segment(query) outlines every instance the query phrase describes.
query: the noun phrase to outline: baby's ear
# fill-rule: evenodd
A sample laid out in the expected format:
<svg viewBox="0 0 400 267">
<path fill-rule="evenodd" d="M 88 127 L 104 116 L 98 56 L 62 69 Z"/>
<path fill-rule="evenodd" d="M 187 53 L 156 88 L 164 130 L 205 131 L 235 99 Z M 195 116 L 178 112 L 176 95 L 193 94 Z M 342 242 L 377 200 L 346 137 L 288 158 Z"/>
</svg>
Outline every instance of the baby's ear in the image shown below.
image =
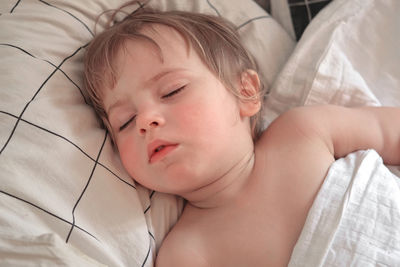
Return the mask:
<svg viewBox="0 0 400 267">
<path fill-rule="evenodd" d="M 260 80 L 257 72 L 251 69 L 248 69 L 242 73 L 240 77 L 239 92 L 243 98 L 240 101 L 240 115 L 243 117 L 250 117 L 254 115 L 259 111 L 261 107 L 260 92 Z"/>
</svg>

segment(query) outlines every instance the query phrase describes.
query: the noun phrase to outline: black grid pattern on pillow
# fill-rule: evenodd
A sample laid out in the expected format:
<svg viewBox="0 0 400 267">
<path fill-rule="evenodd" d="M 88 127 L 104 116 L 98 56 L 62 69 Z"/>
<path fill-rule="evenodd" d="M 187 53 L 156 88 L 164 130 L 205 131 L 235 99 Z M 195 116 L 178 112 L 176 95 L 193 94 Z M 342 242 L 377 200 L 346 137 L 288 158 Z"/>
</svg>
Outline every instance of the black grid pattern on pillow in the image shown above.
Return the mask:
<svg viewBox="0 0 400 267">
<path fill-rule="evenodd" d="M 75 48 L 74 52 L 56 63 L 48 59 L 39 58 L 21 45 L 10 43 L 5 40 L 0 40 L 0 49 L 15 49 L 16 53 L 32 58 L 48 65 L 51 70 L 38 88 L 27 88 L 31 94 L 19 113 L 13 113 L 0 107 L 0 116 L 14 122 L 10 129 L 8 136 L 4 141 L 0 148 L 0 161 L 6 157 L 11 141 L 18 142 L 17 132 L 27 127 L 32 127 L 38 132 L 42 134 L 44 139 L 49 139 L 56 140 L 68 146 L 91 164 L 88 168 L 91 168 L 90 174 L 83 183 L 84 185 L 82 189 L 71 208 L 70 213 L 61 215 L 52 211 L 48 206 L 36 204 L 35 199 L 26 199 L 25 196 L 11 191 L 0 184 L 0 195 L 18 201 L 23 205 L 27 205 L 37 212 L 38 216 L 47 217 L 51 217 L 53 221 L 59 221 L 59 223 L 66 225 L 69 230 L 65 236 L 61 236 L 66 243 L 70 242 L 71 235 L 75 232 L 80 232 L 79 235 L 86 235 L 96 241 L 99 241 L 95 234 L 81 226 L 75 216 L 76 211 L 92 182 L 92 177 L 96 170 L 101 169 L 121 182 L 130 190 L 137 190 L 133 182 L 125 180 L 117 175 L 107 166 L 100 161 L 106 142 L 109 137 L 108 133 L 104 129 L 103 136 L 99 142 L 99 146 L 95 156 L 62 134 L 50 129 L 45 128 L 37 123 L 30 120 L 27 115 L 32 105 L 42 93 L 43 89 L 53 78 L 57 74 L 63 75 L 82 98 L 82 101 L 86 102 L 82 89 L 80 84 L 73 79 L 67 71 L 63 70 L 63 66 L 79 54 L 83 53 L 89 42 L 82 42 L 79 46 Z M 93 33 L 87 25 L 79 17 L 64 9 L 43 0 L 37 0 L 47 8 L 54 8 L 60 11 L 64 16 L 68 16 L 78 22 L 84 28 L 87 33 L 87 41 L 93 37 Z M 149 229 L 148 233 L 151 241 L 146 255 L 138 261 L 142 262 L 141 266 L 148 266 L 151 255 L 155 256 L 155 239 L 153 234 Z M 19 0 L 9 0 L 10 9 L 8 14 L 13 14 L 18 13 L 18 9 L 27 2 Z M 270 19 L 269 15 L 251 18 L 237 26 L 238 29 L 258 20 L 265 19 Z M 157 193 L 152 190 L 149 194 L 149 202 L 143 211 L 146 217 L 151 209 L 151 201 Z M 212 4 L 209 0 L 205 0 L 216 13 L 218 16 L 220 13 Z M 48 168 L 54 168 L 54 166 L 48 166 Z M 43 162 L 45 169 L 46 167 L 45 162 Z"/>
<path fill-rule="evenodd" d="M 288 0 L 294 31 L 296 35 L 296 39 L 299 40 L 301 36 L 305 29 L 312 19 L 318 12 L 328 4 L 332 0 Z"/>
</svg>

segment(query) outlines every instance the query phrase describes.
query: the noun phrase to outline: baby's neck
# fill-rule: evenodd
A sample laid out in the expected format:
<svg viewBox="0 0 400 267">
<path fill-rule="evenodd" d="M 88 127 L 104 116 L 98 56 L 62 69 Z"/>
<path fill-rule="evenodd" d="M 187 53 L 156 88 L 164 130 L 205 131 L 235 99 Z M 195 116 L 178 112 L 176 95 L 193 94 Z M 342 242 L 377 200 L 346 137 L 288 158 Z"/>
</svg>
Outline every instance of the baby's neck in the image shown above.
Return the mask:
<svg viewBox="0 0 400 267">
<path fill-rule="evenodd" d="M 189 194 L 183 196 L 192 206 L 203 209 L 215 208 L 221 207 L 232 202 L 232 200 L 236 198 L 244 188 L 253 169 L 254 165 L 254 151 L 250 151 L 244 155 L 231 169 L 218 179 L 211 183 Z"/>
</svg>

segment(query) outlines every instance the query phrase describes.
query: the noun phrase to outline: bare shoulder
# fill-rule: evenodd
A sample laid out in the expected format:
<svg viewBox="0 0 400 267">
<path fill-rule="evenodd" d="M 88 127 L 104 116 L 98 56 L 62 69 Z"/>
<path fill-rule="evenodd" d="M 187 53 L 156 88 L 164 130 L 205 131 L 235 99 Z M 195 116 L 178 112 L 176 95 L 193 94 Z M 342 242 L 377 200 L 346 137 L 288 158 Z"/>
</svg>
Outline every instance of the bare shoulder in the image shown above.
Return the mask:
<svg viewBox="0 0 400 267">
<path fill-rule="evenodd" d="M 325 120 L 324 118 L 328 117 L 330 112 L 334 112 L 330 106 L 314 106 L 310 107 L 297 107 L 285 112 L 276 119 L 271 124 L 263 134 L 259 141 L 259 146 L 278 147 L 281 149 L 288 146 L 310 144 L 315 145 L 324 150 L 332 152 L 331 144 L 328 142 L 329 138 L 329 132 L 326 128 Z"/>
<path fill-rule="evenodd" d="M 270 125 L 263 134 L 257 144 L 255 149 L 256 161 L 258 168 L 264 172 L 263 174 L 268 183 L 279 189 L 275 195 L 273 191 L 269 194 L 275 197 L 281 213 L 288 218 L 287 222 L 303 221 L 325 177 L 330 166 L 335 160 L 332 146 L 329 135 L 329 129 L 325 129 L 326 127 L 323 114 L 328 115 L 330 107 L 320 106 L 318 107 L 302 107 L 292 109 L 284 113 L 274 121 Z M 299 215 L 296 220 L 294 214 Z M 302 230 L 299 226 L 298 231 Z"/>
<path fill-rule="evenodd" d="M 156 267 L 183 266 L 194 266 L 192 267 L 201 266 L 210 266 L 206 259 L 206 255 L 201 245 L 198 244 L 198 240 L 193 233 L 183 230 L 179 227 L 175 227 L 168 235 L 166 239 L 164 240 L 160 249 L 157 256 L 156 263 Z"/>
</svg>

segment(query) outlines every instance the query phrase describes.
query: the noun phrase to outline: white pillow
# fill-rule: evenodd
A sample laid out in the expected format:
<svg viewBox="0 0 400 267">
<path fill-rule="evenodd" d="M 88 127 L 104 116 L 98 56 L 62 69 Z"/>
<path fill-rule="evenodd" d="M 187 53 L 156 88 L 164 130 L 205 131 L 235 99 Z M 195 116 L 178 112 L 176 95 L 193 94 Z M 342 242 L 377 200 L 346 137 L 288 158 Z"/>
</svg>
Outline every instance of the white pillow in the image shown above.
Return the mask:
<svg viewBox="0 0 400 267">
<path fill-rule="evenodd" d="M 150 266 L 154 263 L 155 253 L 165 235 L 178 218 L 183 204 L 181 199 L 168 195 L 152 192 L 134 183 L 123 169 L 118 157 L 111 147 L 109 135 L 100 127 L 92 108 L 85 103 L 82 90 L 82 61 L 85 48 L 93 36 L 93 31 L 97 15 L 105 10 L 119 7 L 125 1 L 97 0 L 68 0 L 10 1 L 0 1 L 0 57 L 2 61 L 0 65 L 0 150 L 0 249 L 2 254 L 0 265 L 13 265 L 28 266 L 42 264 L 54 265 L 62 262 L 77 266 L 101 263 L 113 266 Z M 162 9 L 181 9 L 221 15 L 226 17 L 238 26 L 246 44 L 256 58 L 261 68 L 263 80 L 268 84 L 272 82 L 291 52 L 294 44 L 282 28 L 265 12 L 250 0 L 218 1 L 204 1 L 157 0 L 149 3 Z M 100 31 L 104 18 L 98 27 Z"/>
<path fill-rule="evenodd" d="M 285 66 L 275 81 L 267 101 L 264 117 L 265 121 L 271 121 L 283 111 L 295 106 L 322 104 L 333 104 L 345 106 L 378 105 L 400 106 L 400 70 L 399 66 L 400 58 L 400 15 L 400 1 L 394 0 L 381 1 L 375 0 L 337 0 L 332 2 L 319 13 L 310 23 Z"/>
</svg>

